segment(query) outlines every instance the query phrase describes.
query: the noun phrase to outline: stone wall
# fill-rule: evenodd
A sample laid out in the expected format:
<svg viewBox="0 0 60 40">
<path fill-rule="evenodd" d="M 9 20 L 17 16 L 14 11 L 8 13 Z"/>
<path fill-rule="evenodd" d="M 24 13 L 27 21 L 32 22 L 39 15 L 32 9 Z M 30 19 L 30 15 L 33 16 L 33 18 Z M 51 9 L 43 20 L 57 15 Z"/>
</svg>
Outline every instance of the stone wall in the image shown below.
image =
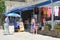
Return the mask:
<svg viewBox="0 0 60 40">
<path fill-rule="evenodd" d="M 21 2 L 13 1 L 7 1 L 5 2 L 6 8 L 6 12 L 14 8 L 19 7 L 26 7 L 32 5 L 39 3 L 46 1 L 47 0 L 25 0 L 25 2 Z"/>
<path fill-rule="evenodd" d="M 25 2 L 25 0 L 5 0 L 8 1 L 16 1 L 21 2 Z"/>
<path fill-rule="evenodd" d="M 21 6 L 25 6 L 26 3 L 25 2 L 21 2 L 11 1 L 6 1 L 5 3 L 6 7 L 6 11 L 8 11 L 14 8 Z"/>
</svg>

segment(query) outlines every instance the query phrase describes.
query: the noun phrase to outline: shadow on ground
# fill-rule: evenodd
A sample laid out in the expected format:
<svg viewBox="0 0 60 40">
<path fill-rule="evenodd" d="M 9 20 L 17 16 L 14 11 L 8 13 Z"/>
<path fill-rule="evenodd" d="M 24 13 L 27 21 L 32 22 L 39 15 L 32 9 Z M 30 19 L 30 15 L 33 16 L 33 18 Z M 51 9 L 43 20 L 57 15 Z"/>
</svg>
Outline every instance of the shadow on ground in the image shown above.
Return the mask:
<svg viewBox="0 0 60 40">
<path fill-rule="evenodd" d="M 60 38 L 60 29 L 55 29 L 54 31 L 50 31 L 50 30 L 46 28 L 44 31 L 38 30 L 38 32 L 37 33 L 42 35 L 49 36 L 57 38 Z M 29 30 L 24 30 L 27 32 L 29 32 Z"/>
</svg>

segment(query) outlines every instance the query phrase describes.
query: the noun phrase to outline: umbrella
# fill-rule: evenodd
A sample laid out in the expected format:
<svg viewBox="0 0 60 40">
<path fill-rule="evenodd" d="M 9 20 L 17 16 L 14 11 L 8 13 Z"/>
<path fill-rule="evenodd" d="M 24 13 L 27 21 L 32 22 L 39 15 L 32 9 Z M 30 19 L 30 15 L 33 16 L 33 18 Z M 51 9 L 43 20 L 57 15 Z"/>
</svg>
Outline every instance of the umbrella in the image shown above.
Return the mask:
<svg viewBox="0 0 60 40">
<path fill-rule="evenodd" d="M 8 13 L 10 14 L 6 14 L 5 16 L 9 16 L 16 17 L 21 17 L 21 15 L 14 13 Z"/>
</svg>

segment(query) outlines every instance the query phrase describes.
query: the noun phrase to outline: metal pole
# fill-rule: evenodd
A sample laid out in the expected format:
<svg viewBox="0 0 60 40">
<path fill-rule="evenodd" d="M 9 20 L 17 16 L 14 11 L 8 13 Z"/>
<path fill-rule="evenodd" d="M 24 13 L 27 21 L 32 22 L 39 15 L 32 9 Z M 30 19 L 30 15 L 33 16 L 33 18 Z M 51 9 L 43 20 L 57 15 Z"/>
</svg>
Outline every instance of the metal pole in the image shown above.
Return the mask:
<svg viewBox="0 0 60 40">
<path fill-rule="evenodd" d="M 35 11 L 34 6 L 33 8 L 33 17 L 35 13 Z"/>
<path fill-rule="evenodd" d="M 21 12 L 20 10 L 20 14 L 21 16 Z"/>
<path fill-rule="evenodd" d="M 52 8 L 52 14 L 50 15 L 52 15 L 51 19 L 52 17 L 51 24 L 52 22 L 51 27 L 52 25 L 51 30 L 54 30 L 54 17 L 53 6 L 54 8 L 53 4 L 53 0 L 51 0 Z"/>
<path fill-rule="evenodd" d="M 22 17 L 20 17 L 20 21 L 22 20 Z M 20 12 L 20 16 L 21 16 L 21 10 Z"/>
<path fill-rule="evenodd" d="M 39 20 L 38 18 L 39 21 L 38 21 L 40 25 L 38 26 L 41 27 L 41 10 L 40 12 L 41 8 L 40 10 L 41 7 L 39 7 L 39 17 L 38 15 Z"/>
</svg>

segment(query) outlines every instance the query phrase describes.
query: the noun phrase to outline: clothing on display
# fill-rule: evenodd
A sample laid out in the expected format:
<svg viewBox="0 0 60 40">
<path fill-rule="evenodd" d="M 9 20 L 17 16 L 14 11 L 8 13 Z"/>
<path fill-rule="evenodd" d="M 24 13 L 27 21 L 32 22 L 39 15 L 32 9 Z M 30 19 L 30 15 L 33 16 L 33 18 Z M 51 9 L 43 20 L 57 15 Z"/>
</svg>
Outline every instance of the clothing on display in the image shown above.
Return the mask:
<svg viewBox="0 0 60 40">
<path fill-rule="evenodd" d="M 60 15 L 60 6 L 59 8 L 59 17 Z"/>
<path fill-rule="evenodd" d="M 51 20 L 52 12 L 52 8 L 50 7 L 42 7 L 41 10 L 38 11 L 41 11 L 41 20 L 43 23 L 42 19 L 43 21 L 43 17 L 44 17 L 46 21 Z M 54 20 L 59 20 L 60 18 L 60 7 L 58 6 L 54 6 L 53 8 Z"/>
<path fill-rule="evenodd" d="M 50 8 L 48 8 L 47 13 L 48 13 L 48 17 L 51 17 L 52 9 Z"/>
<path fill-rule="evenodd" d="M 36 10 L 37 13 L 39 11 L 37 7 Z"/>
<path fill-rule="evenodd" d="M 47 7 L 42 7 L 43 14 L 46 15 L 47 13 Z"/>
<path fill-rule="evenodd" d="M 55 16 L 58 16 L 59 8 L 59 6 L 54 6 L 54 12 Z"/>
<path fill-rule="evenodd" d="M 49 17 L 51 17 L 52 12 L 52 8 L 48 7 L 42 7 L 42 13 L 45 17 L 45 15 Z M 60 10 L 59 6 L 54 6 L 53 10 L 54 8 L 53 12 L 55 16 L 60 16 Z"/>
</svg>

